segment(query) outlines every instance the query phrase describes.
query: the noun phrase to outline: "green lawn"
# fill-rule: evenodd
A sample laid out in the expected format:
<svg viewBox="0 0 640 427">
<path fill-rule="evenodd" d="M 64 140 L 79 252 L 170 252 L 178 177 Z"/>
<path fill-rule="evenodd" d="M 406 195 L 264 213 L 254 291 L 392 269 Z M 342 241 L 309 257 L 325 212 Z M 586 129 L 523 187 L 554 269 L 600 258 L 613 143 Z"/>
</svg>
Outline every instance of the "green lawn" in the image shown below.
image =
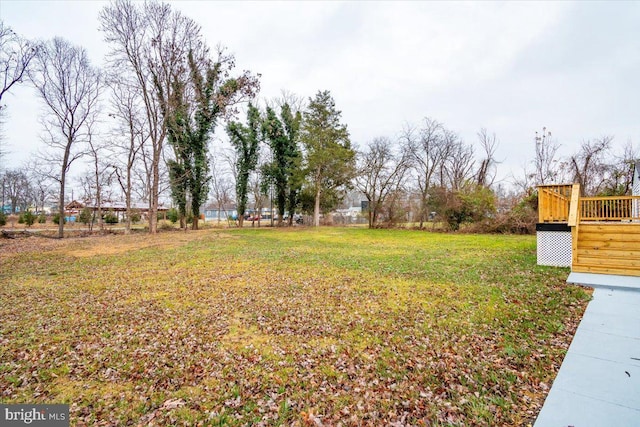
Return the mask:
<svg viewBox="0 0 640 427">
<path fill-rule="evenodd" d="M 535 266 L 535 237 L 439 234 L 414 231 L 325 228 L 284 230 L 270 229 L 218 230 L 57 240 L 32 238 L 0 243 L 0 403 L 71 403 L 71 425 L 256 425 L 389 425 L 526 425 L 535 419 L 590 296 L 583 289 L 563 284 L 569 270 Z"/>
</svg>

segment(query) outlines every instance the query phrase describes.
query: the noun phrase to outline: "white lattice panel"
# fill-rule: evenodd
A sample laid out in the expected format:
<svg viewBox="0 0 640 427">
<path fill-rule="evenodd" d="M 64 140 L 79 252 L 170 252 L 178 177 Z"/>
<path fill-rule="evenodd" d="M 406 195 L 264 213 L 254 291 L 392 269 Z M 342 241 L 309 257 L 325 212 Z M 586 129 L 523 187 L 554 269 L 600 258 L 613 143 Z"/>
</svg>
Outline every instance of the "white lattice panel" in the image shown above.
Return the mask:
<svg viewBox="0 0 640 427">
<path fill-rule="evenodd" d="M 537 265 L 564 267 L 570 267 L 572 262 L 572 240 L 570 231 L 537 231 Z"/>
</svg>

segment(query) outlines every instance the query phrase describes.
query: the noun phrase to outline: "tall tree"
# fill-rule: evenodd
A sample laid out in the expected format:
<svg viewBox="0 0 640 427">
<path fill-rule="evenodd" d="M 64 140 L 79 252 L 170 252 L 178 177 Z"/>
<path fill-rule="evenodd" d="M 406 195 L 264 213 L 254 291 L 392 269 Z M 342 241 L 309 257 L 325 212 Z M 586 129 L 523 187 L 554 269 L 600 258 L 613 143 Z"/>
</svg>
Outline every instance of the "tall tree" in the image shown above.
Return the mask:
<svg viewBox="0 0 640 427">
<path fill-rule="evenodd" d="M 173 77 L 177 74 L 186 72 L 184 60 L 189 49 L 197 49 L 200 42 L 200 29 L 192 20 L 173 10 L 168 4 L 151 2 L 135 3 L 129 0 L 116 0 L 102 10 L 100 16 L 101 28 L 111 48 L 108 58 L 110 68 L 132 80 L 138 88 L 144 113 L 144 138 L 149 147 L 140 151 L 145 155 L 144 164 L 147 173 L 149 210 L 149 231 L 152 235 L 157 232 L 157 214 L 162 183 L 163 151 L 167 130 L 166 123 L 161 114 L 160 102 L 171 98 Z M 159 84 L 164 90 L 163 97 L 159 96 L 157 89 Z"/>
<path fill-rule="evenodd" d="M 476 183 L 481 186 L 490 187 L 493 185 L 496 175 L 496 168 L 497 162 L 495 158 L 495 154 L 498 144 L 498 140 L 495 133 L 489 134 L 486 128 L 481 128 L 477 134 L 480 145 L 484 153 L 484 156 L 481 161 L 476 174 Z"/>
<path fill-rule="evenodd" d="M 435 120 L 428 117 L 424 119 L 421 129 L 416 129 L 410 126 L 406 126 L 402 134 L 403 145 L 410 155 L 411 163 L 416 175 L 416 182 L 418 187 L 420 198 L 420 207 L 419 216 L 420 228 L 424 227 L 424 222 L 427 221 L 430 210 L 429 206 L 431 190 L 438 173 L 441 170 L 448 153 L 444 135 L 446 131 L 443 125 Z"/>
<path fill-rule="evenodd" d="M 18 212 L 23 212 L 31 204 L 33 192 L 27 173 L 21 169 L 11 169 L 4 172 L 4 188 L 5 196 L 10 205 L 10 211 L 13 215 Z"/>
<path fill-rule="evenodd" d="M 141 157 L 142 150 L 148 137 L 148 133 L 144 132 L 144 125 L 141 114 L 141 99 L 137 86 L 122 79 L 117 79 L 113 75 L 109 82 L 112 93 L 111 101 L 112 107 L 111 117 L 118 120 L 117 124 L 113 131 L 113 142 L 114 160 L 111 164 L 118 183 L 124 195 L 126 213 L 125 234 L 129 234 L 131 230 L 133 184 L 135 179 L 135 167 Z M 144 178 L 149 174 L 143 174 Z"/>
<path fill-rule="evenodd" d="M 6 107 L 3 103 L 3 96 L 15 85 L 22 82 L 27 75 L 28 68 L 37 51 L 36 46 L 16 34 L 10 27 L 6 26 L 2 20 L 0 20 L 0 126 L 3 124 L 4 114 Z M 3 159 L 5 152 L 2 145 L 2 136 L 0 133 L 0 172 L 3 168 Z"/>
<path fill-rule="evenodd" d="M 305 151 L 304 166 L 307 183 L 314 198 L 314 226 L 319 226 L 319 221 L 321 200 L 324 192 L 335 192 L 341 188 L 347 188 L 355 172 L 355 151 L 352 149 L 346 125 L 340 123 L 341 112 L 335 108 L 335 103 L 329 91 L 319 91 L 309 104 L 305 111 L 301 133 L 301 141 Z"/>
<path fill-rule="evenodd" d="M 251 173 L 256 168 L 259 156 L 259 151 L 261 120 L 259 110 L 250 103 L 247 112 L 247 124 L 246 126 L 239 122 L 231 121 L 228 125 L 226 130 L 232 144 L 236 152 L 236 160 L 234 165 L 236 173 L 236 198 L 239 226 L 242 227 L 247 204 L 249 189 L 249 178 Z"/>
<path fill-rule="evenodd" d="M 228 77 L 234 63 L 234 58 L 219 48 L 217 59 L 213 61 L 208 58 L 208 51 L 205 47 L 199 52 L 189 51 L 186 60 L 189 74 L 174 74 L 172 84 L 172 94 L 165 98 L 164 89 L 158 82 L 157 89 L 161 99 L 161 110 L 167 126 L 169 142 L 173 148 L 175 157 L 169 164 L 173 192 L 182 215 L 186 214 L 186 199 L 190 200 L 193 219 L 192 228 L 197 229 L 201 206 L 207 199 L 210 179 L 209 168 L 209 139 L 219 118 L 228 113 L 238 103 L 253 97 L 258 87 L 258 80 L 247 72 L 237 77 Z"/>
<path fill-rule="evenodd" d="M 208 136 L 220 115 L 233 111 L 232 106 L 245 96 L 252 97 L 258 80 L 247 72 L 238 77 L 228 78 L 235 63 L 233 56 L 225 54 L 221 48 L 216 62 L 209 61 L 209 52 L 202 38 L 199 24 L 163 3 L 146 2 L 139 6 L 128 0 L 118 0 L 103 9 L 101 14 L 102 28 L 113 49 L 110 56 L 111 66 L 133 75 L 139 88 L 146 114 L 146 121 L 151 158 L 148 164 L 151 173 L 150 206 L 150 233 L 157 232 L 157 210 L 161 184 L 162 153 L 165 138 L 169 138 L 174 157 L 169 165 L 173 196 L 186 211 L 187 198 L 191 201 L 191 209 L 198 211 L 208 192 L 208 167 L 207 150 Z M 195 220 L 192 227 L 198 228 L 198 212 L 194 212 Z"/>
<path fill-rule="evenodd" d="M 0 109 L 5 108 L 1 103 L 4 95 L 16 84 L 22 82 L 27 72 L 29 65 L 34 58 L 37 51 L 36 46 L 17 35 L 10 27 L 6 26 L 2 20 L 0 21 Z"/>
<path fill-rule="evenodd" d="M 399 192 L 403 184 L 406 173 L 409 167 L 409 151 L 403 150 L 399 153 L 393 153 L 391 141 L 387 138 L 377 138 L 367 144 L 364 150 L 358 153 L 358 167 L 355 182 L 357 187 L 367 199 L 369 206 L 368 212 L 369 228 L 375 228 L 378 223 L 379 216 L 386 201 Z"/>
<path fill-rule="evenodd" d="M 453 191 L 457 191 L 461 189 L 473 175 L 474 165 L 474 156 L 473 147 L 465 143 L 459 138 L 457 134 L 451 131 L 446 131 L 444 136 L 447 153 L 443 166 L 444 173 L 447 181 L 441 180 L 441 184 L 446 186 Z"/>
<path fill-rule="evenodd" d="M 267 107 L 262 126 L 265 139 L 271 150 L 272 158 L 265 168 L 267 178 L 275 185 L 276 197 L 276 204 L 278 212 L 278 226 L 282 226 L 285 212 L 289 207 L 290 218 L 293 214 L 299 189 L 299 181 L 296 177 L 300 164 L 300 151 L 298 145 L 298 140 L 301 118 L 300 112 L 293 114 L 289 105 L 285 103 L 281 107 L 280 119 L 271 107 Z"/>
<path fill-rule="evenodd" d="M 87 136 L 87 153 L 91 159 L 91 185 L 94 190 L 91 198 L 94 202 L 96 207 L 95 213 L 97 217 L 99 230 L 104 230 L 103 213 L 102 208 L 104 192 L 104 188 L 109 184 L 110 179 L 110 175 L 107 170 L 108 166 L 104 157 L 107 147 L 104 141 L 100 141 L 94 133 L 92 123 L 96 120 L 89 120 Z"/>
<path fill-rule="evenodd" d="M 60 215 L 64 215 L 65 189 L 67 174 L 72 163 L 85 153 L 81 144 L 87 142 L 98 104 L 101 87 L 101 79 L 100 72 L 91 66 L 86 52 L 83 48 L 75 46 L 60 38 L 56 38 L 40 46 L 35 62 L 36 66 L 31 79 L 47 109 L 43 122 L 45 132 L 44 141 L 52 149 L 48 158 L 59 165 L 59 174 L 56 178 L 60 185 L 58 207 Z M 64 234 L 64 221 L 59 221 L 58 237 L 62 238 Z"/>
</svg>

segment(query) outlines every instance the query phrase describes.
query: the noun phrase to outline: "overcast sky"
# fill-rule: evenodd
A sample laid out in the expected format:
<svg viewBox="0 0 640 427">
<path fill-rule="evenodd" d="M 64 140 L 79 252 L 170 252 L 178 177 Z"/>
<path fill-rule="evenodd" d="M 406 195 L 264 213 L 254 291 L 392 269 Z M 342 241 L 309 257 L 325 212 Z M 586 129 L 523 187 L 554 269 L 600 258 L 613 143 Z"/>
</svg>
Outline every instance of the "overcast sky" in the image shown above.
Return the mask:
<svg viewBox="0 0 640 427">
<path fill-rule="evenodd" d="M 417 124 L 427 116 L 442 122 L 469 144 L 477 141 L 476 133 L 484 126 L 500 140 L 497 156 L 502 162 L 499 175 L 520 174 L 519 169 L 533 158 L 533 136 L 545 125 L 561 145 L 561 154 L 572 154 L 583 141 L 607 135 L 615 136 L 614 146 L 620 147 L 630 140 L 640 146 L 640 2 L 245 2 L 179 1 L 171 4 L 201 25 L 208 45 L 222 44 L 235 54 L 238 70 L 247 69 L 262 75 L 260 98 L 272 98 L 284 90 L 309 98 L 319 90 L 330 89 L 355 144 L 363 144 L 377 136 L 397 137 L 405 123 Z M 0 0 L 0 19 L 26 38 L 47 39 L 58 35 L 86 48 L 95 65 L 101 65 L 108 50 L 98 29 L 98 15 L 105 1 L 22 1 Z M 3 99 L 8 111 L 4 132 L 9 167 L 21 165 L 38 147 L 41 130 L 37 116 L 43 111 L 33 90 L 24 84 Z M 225 134 L 219 126 L 217 135 Z"/>
</svg>

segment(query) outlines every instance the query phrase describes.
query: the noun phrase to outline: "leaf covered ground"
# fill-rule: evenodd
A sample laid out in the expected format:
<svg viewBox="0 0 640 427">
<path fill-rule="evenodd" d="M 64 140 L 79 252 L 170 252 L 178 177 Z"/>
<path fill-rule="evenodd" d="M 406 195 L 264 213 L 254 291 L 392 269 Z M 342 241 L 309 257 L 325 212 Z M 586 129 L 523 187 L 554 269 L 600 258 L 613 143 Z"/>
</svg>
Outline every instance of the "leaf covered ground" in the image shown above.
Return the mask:
<svg viewBox="0 0 640 427">
<path fill-rule="evenodd" d="M 72 425 L 230 425 L 367 426 L 390 425 L 461 426 L 528 425 L 536 418 L 590 296 L 583 289 L 564 284 L 569 270 L 535 266 L 535 237 L 436 234 L 412 231 L 325 228 L 318 230 L 253 229 L 67 239 L 63 241 L 33 238 L 0 241 L 0 403 L 70 403 Z"/>
</svg>

